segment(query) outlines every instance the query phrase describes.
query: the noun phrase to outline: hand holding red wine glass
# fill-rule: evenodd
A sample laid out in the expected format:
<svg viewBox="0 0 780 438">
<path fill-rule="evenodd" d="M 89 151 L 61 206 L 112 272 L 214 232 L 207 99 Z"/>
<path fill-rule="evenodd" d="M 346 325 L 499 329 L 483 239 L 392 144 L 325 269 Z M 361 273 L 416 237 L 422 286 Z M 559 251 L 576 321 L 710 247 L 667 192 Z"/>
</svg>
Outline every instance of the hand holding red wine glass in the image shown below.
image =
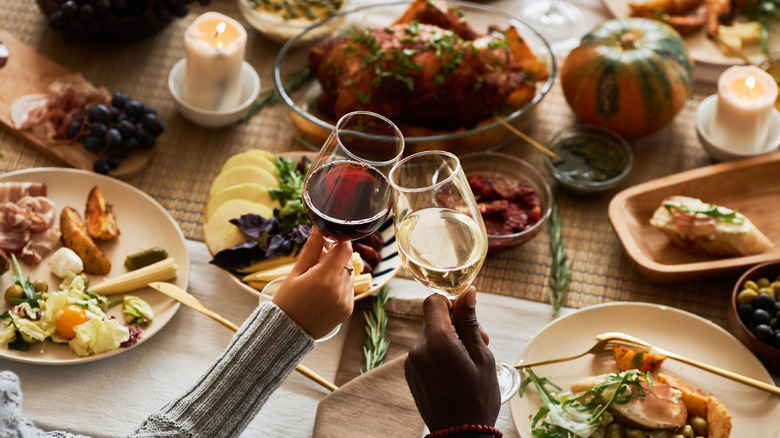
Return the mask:
<svg viewBox="0 0 780 438">
<path fill-rule="evenodd" d="M 303 193 L 304 207 L 313 224 L 330 242 L 355 240 L 370 234 L 378 229 L 388 216 L 392 205 L 392 190 L 386 176 L 403 153 L 404 140 L 400 130 L 387 118 L 375 113 L 359 111 L 347 114 L 340 119 L 311 165 L 304 182 Z"/>
</svg>

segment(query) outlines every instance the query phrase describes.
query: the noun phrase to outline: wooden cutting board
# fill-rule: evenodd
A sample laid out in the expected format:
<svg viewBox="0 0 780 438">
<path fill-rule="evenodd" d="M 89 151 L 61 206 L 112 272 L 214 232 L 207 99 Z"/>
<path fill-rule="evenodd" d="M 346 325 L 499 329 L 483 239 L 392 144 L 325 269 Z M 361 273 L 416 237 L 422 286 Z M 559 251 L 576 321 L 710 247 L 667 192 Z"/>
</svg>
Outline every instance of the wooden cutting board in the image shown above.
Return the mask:
<svg viewBox="0 0 780 438">
<path fill-rule="evenodd" d="M 7 47 L 9 53 L 6 65 L 0 69 L 0 123 L 26 140 L 43 153 L 76 168 L 92 171 L 94 163 L 98 156 L 85 150 L 80 141 L 62 144 L 53 144 L 34 135 L 30 130 L 21 131 L 15 130 L 11 117 L 11 104 L 20 97 L 31 94 L 44 93 L 51 82 L 58 78 L 73 74 L 65 68 L 45 57 L 4 31 L 0 29 L 0 42 Z M 153 157 L 155 148 L 135 150 L 115 169 L 110 172 L 111 176 L 122 177 L 134 174 L 142 170 Z"/>
</svg>

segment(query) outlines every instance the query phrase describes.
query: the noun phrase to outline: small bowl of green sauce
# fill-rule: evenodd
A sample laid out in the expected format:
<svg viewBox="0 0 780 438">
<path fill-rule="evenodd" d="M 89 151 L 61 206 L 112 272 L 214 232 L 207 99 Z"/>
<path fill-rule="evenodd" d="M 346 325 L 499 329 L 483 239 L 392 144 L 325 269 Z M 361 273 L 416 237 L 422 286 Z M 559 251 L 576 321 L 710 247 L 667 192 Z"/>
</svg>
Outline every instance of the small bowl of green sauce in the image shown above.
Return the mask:
<svg viewBox="0 0 780 438">
<path fill-rule="evenodd" d="M 564 128 L 553 134 L 547 142 L 547 147 L 562 159 L 557 160 L 548 156 L 545 157 L 546 166 L 557 182 L 574 193 L 586 195 L 594 195 L 608 191 L 618 186 L 626 179 L 633 165 L 633 154 L 627 142 L 619 135 L 607 129 L 598 126 L 585 124 Z"/>
</svg>

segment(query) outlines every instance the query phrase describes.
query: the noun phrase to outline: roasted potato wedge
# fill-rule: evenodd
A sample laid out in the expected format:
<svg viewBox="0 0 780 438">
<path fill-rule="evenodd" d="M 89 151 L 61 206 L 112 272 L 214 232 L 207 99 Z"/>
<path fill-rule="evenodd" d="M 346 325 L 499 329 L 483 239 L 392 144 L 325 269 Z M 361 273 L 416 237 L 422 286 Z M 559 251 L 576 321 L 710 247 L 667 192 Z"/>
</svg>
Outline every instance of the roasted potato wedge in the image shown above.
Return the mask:
<svg viewBox="0 0 780 438">
<path fill-rule="evenodd" d="M 90 192 L 87 201 L 85 214 L 87 231 L 90 237 L 101 240 L 111 240 L 117 238 L 120 234 L 115 215 L 114 216 L 112 205 L 107 203 L 105 198 L 96 185 Z"/>
<path fill-rule="evenodd" d="M 108 259 L 97 246 L 87 232 L 87 228 L 77 211 L 70 207 L 64 207 L 61 212 L 60 217 L 60 226 L 62 234 L 62 242 L 64 246 L 71 249 L 82 259 L 84 266 L 84 271 L 89 274 L 104 275 L 108 274 L 111 269 L 111 263 Z"/>
<path fill-rule="evenodd" d="M 714 396 L 709 395 L 698 389 L 695 389 L 688 384 L 674 377 L 662 373 L 658 373 L 657 378 L 660 383 L 668 384 L 681 392 L 681 398 L 686 407 L 689 417 L 694 416 L 698 416 L 707 419 L 708 425 L 708 432 L 707 436 L 710 438 L 725 438 L 729 437 L 732 425 L 730 416 L 725 406 L 718 401 Z"/>
<path fill-rule="evenodd" d="M 637 369 L 644 372 L 656 372 L 667 357 L 656 354 L 640 352 L 639 351 L 623 347 L 618 345 L 613 345 L 613 353 L 619 370 L 622 372 L 632 369 Z"/>
</svg>

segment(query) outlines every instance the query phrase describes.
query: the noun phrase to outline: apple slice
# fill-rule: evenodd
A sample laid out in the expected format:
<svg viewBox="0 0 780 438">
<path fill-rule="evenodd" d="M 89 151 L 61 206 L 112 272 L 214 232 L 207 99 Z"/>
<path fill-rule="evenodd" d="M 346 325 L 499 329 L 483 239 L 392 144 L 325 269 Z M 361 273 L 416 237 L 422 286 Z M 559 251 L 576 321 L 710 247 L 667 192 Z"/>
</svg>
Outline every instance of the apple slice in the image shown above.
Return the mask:
<svg viewBox="0 0 780 438">
<path fill-rule="evenodd" d="M 212 183 L 209 194 L 209 196 L 223 189 L 233 186 L 246 183 L 256 183 L 268 187 L 279 187 L 278 182 L 274 174 L 260 167 L 249 165 L 240 165 L 242 166 L 233 167 L 221 172 L 217 176 Z"/>
<path fill-rule="evenodd" d="M 234 155 L 227 160 L 220 171 L 228 170 L 228 169 L 245 165 L 250 165 L 262 168 L 274 175 L 276 170 L 273 160 L 275 160 L 274 156 L 269 157 L 261 151 L 257 150 L 251 150 Z"/>
<path fill-rule="evenodd" d="M 214 249 L 214 253 L 227 249 L 231 248 L 250 239 L 236 226 L 233 226 L 222 236 L 216 244 L 216 246 Z"/>
<path fill-rule="evenodd" d="M 232 199 L 223 203 L 222 205 L 215 209 L 210 218 L 205 222 L 204 229 L 204 238 L 208 248 L 215 255 L 223 245 L 223 236 L 227 236 L 232 229 L 237 227 L 229 222 L 232 219 L 238 218 L 245 214 L 257 214 L 265 218 L 269 218 L 274 214 L 268 206 L 242 199 Z"/>
<path fill-rule="evenodd" d="M 210 196 L 205 210 L 205 220 L 208 221 L 212 215 L 214 211 L 226 202 L 232 199 L 242 199 L 268 206 L 272 210 L 275 208 L 281 208 L 280 203 L 276 200 L 272 200 L 267 187 L 256 183 L 244 183 L 225 188 L 214 193 Z"/>
</svg>

